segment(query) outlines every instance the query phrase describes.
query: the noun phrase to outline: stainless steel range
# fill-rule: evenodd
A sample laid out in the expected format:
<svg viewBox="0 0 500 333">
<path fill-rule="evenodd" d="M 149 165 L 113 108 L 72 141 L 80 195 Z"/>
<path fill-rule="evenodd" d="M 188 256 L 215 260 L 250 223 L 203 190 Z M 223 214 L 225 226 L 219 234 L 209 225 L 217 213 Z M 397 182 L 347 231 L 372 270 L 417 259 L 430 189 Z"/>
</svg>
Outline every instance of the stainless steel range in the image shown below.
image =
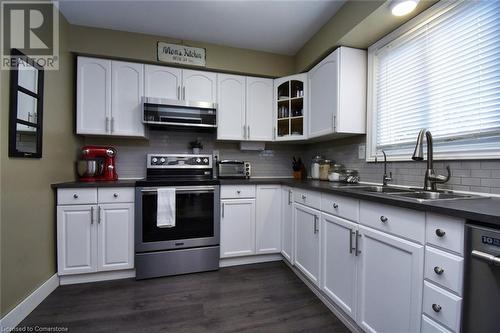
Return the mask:
<svg viewBox="0 0 500 333">
<path fill-rule="evenodd" d="M 220 213 L 219 209 L 220 193 L 218 182 L 214 177 L 211 155 L 148 154 L 147 159 L 147 178 L 136 182 L 135 255 L 136 279 L 140 279 L 204 271 L 215 270 L 219 269 Z M 163 188 L 175 188 L 175 227 L 159 227 L 157 223 L 158 201 L 157 191 Z"/>
</svg>

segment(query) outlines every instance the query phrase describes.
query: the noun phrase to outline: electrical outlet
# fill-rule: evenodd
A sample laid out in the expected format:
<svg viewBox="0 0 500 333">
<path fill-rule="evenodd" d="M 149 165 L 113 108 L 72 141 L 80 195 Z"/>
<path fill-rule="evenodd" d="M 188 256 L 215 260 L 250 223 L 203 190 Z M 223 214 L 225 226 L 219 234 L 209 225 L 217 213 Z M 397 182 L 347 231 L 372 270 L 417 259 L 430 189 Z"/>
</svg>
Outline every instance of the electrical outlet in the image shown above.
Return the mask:
<svg viewBox="0 0 500 333">
<path fill-rule="evenodd" d="M 217 161 L 221 160 L 220 159 L 219 152 L 218 150 L 214 150 L 212 153 L 213 159 Z"/>
<path fill-rule="evenodd" d="M 360 144 L 358 147 L 358 158 L 361 159 L 365 159 L 366 155 L 366 145 L 364 144 Z"/>
</svg>

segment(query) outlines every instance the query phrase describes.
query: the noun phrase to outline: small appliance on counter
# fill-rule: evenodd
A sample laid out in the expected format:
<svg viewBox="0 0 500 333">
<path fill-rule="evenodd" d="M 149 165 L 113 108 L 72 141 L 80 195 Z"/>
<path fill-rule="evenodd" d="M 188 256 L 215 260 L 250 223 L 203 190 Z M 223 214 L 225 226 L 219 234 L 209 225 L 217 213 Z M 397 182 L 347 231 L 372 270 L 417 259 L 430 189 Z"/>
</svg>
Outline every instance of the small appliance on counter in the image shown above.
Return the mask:
<svg viewBox="0 0 500 333">
<path fill-rule="evenodd" d="M 250 178 L 251 174 L 251 166 L 250 162 L 238 160 L 222 160 L 217 163 L 218 175 L 219 178 Z"/>
<path fill-rule="evenodd" d="M 76 162 L 77 166 L 77 173 L 79 178 L 78 180 L 83 182 L 106 181 L 113 181 L 118 179 L 115 163 L 116 153 L 116 149 L 109 146 L 85 146 L 81 148 L 81 158 Z"/>
</svg>

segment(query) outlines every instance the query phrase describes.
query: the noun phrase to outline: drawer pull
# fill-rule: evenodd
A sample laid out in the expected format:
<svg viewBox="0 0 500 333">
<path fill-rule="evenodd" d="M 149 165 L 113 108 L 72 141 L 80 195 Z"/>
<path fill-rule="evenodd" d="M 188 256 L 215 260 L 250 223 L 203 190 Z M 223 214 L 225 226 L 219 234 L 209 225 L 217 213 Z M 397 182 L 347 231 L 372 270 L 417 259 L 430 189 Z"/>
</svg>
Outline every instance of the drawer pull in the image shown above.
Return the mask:
<svg viewBox="0 0 500 333">
<path fill-rule="evenodd" d="M 115 193 L 113 194 L 114 198 L 118 198 L 119 194 L 117 193 Z"/>
<path fill-rule="evenodd" d="M 306 195 L 302 195 L 302 199 L 305 200 L 306 200 Z"/>
<path fill-rule="evenodd" d="M 78 194 L 74 193 L 73 196 L 74 199 L 78 199 L 79 195 L 78 197 Z"/>
<path fill-rule="evenodd" d="M 338 208 L 338 204 L 337 203 L 333 203 L 333 208 L 336 209 Z"/>
<path fill-rule="evenodd" d="M 237 190 L 237 194 L 241 194 L 241 191 L 239 190 Z"/>
<path fill-rule="evenodd" d="M 439 313 L 441 311 L 442 307 L 440 305 L 436 304 L 432 304 L 432 307 L 433 311 L 436 311 L 434 312 Z"/>
<path fill-rule="evenodd" d="M 445 236 L 446 232 L 444 230 L 440 229 L 436 229 L 436 231 L 435 232 L 438 237 L 442 237 Z"/>
<path fill-rule="evenodd" d="M 386 223 L 388 220 L 388 218 L 384 216 L 381 216 L 380 219 L 381 222 Z"/>
<path fill-rule="evenodd" d="M 444 273 L 444 269 L 438 266 L 435 266 L 434 268 L 434 272 L 438 275 L 442 275 Z"/>
</svg>

